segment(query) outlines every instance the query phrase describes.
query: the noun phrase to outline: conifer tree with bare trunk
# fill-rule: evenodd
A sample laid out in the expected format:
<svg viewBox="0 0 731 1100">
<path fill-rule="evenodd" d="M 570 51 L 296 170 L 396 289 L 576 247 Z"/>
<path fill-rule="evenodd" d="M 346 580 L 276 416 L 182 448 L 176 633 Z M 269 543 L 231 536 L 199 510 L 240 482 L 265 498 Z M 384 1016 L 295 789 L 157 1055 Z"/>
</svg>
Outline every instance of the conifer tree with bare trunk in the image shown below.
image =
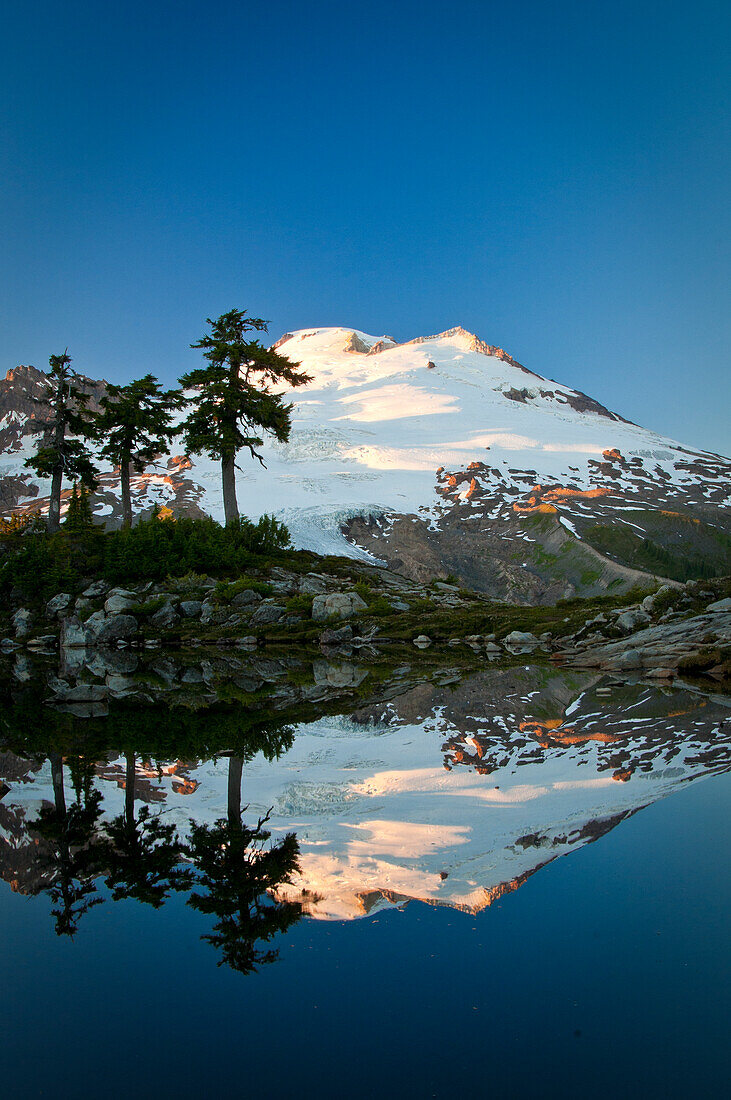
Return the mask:
<svg viewBox="0 0 731 1100">
<path fill-rule="evenodd" d="M 67 349 L 62 355 L 51 355 L 49 359 L 51 391 L 48 398 L 36 399 L 43 406 L 50 407 L 51 413 L 44 433 L 40 438 L 35 455 L 26 460 L 25 465 L 33 470 L 40 478 L 51 478 L 48 520 L 48 530 L 52 533 L 59 531 L 60 521 L 62 484 L 64 477 L 78 480 L 90 490 L 96 486 L 96 470 L 85 442 L 94 435 L 91 419 L 86 409 L 89 396 L 74 383 L 78 376 L 69 367 L 72 361 Z"/>
<path fill-rule="evenodd" d="M 300 367 L 272 348 L 267 348 L 248 334 L 267 331 L 267 321 L 247 316 L 246 311 L 233 309 L 216 319 L 207 318 L 210 331 L 190 347 L 202 350 L 207 365 L 184 374 L 180 379 L 181 386 L 199 391 L 189 401 L 192 407 L 183 427 L 186 450 L 192 454 L 205 453 L 221 463 L 224 512 L 226 525 L 237 523 L 239 518 L 235 480 L 236 456 L 244 448 L 264 466 L 260 451 L 264 433 L 286 443 L 291 429 L 291 408 L 276 388 L 295 388 L 311 380 Z"/>
<path fill-rule="evenodd" d="M 171 439 L 176 433 L 174 413 L 183 406 L 185 400 L 180 392 L 175 390 L 162 391 L 157 380 L 151 373 L 124 386 L 107 384 L 107 394 L 100 400 L 101 410 L 94 422 L 95 432 L 103 442 L 99 453 L 119 466 L 124 527 L 132 527 L 131 472 L 140 473 L 159 456 L 168 453 Z"/>
</svg>

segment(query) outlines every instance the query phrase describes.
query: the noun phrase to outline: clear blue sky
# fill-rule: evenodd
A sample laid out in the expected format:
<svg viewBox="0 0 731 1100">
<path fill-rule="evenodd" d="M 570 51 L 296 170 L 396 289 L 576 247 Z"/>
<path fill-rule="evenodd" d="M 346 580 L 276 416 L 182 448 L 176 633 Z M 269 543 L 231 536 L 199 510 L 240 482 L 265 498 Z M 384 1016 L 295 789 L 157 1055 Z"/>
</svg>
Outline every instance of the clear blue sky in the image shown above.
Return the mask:
<svg viewBox="0 0 731 1100">
<path fill-rule="evenodd" d="M 730 315 L 729 2 L 653 0 L 454 0 L 202 2 L 27 2 L 5 6 L 0 47 L 1 120 L 0 227 L 0 368 L 35 363 L 68 346 L 79 371 L 122 381 L 152 370 L 169 383 L 194 361 L 187 345 L 203 332 L 205 318 L 236 306 L 268 318 L 273 338 L 290 328 L 338 324 L 405 339 L 462 324 L 540 373 L 587 391 L 627 416 L 684 441 L 728 453 Z"/>
</svg>

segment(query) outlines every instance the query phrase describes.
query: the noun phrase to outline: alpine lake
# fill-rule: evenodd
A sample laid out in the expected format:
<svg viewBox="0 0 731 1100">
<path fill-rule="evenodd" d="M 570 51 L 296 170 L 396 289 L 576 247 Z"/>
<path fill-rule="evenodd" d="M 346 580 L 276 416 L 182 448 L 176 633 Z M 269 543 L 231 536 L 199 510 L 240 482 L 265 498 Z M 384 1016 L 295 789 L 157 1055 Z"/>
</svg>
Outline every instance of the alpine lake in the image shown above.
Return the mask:
<svg viewBox="0 0 731 1100">
<path fill-rule="evenodd" d="M 65 656 L 19 653 L 2 658 L 0 748 L 0 921 L 5 1009 L 0 1036 L 3 1094 L 7 1097 L 381 1097 L 677 1097 L 722 1095 L 727 1082 L 729 855 L 731 729 L 728 698 L 688 682 L 666 685 L 564 669 L 527 653 L 463 668 L 458 654 L 402 660 L 279 649 L 246 653 L 202 649 L 185 652 L 71 651 Z"/>
</svg>

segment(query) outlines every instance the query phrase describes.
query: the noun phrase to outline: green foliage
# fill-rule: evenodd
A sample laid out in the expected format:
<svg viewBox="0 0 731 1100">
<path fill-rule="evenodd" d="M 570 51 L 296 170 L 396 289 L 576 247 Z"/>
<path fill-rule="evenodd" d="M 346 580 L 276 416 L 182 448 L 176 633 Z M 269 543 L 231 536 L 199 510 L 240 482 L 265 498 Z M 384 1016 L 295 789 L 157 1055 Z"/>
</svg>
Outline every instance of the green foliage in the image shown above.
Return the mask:
<svg viewBox="0 0 731 1100">
<path fill-rule="evenodd" d="M 89 500 L 89 492 L 86 486 L 82 483 L 79 489 L 77 482 L 74 482 L 68 508 L 64 522 L 64 526 L 70 534 L 78 534 L 90 530 L 93 526 L 93 518 Z"/>
<path fill-rule="evenodd" d="M 86 408 L 90 396 L 73 382 L 78 376 L 70 369 L 71 359 L 67 351 L 62 355 L 50 355 L 49 360 L 50 370 L 47 375 L 53 387 L 48 398 L 36 399 L 37 403 L 50 410 L 46 432 L 39 437 L 36 453 L 25 461 L 25 466 L 33 470 L 39 477 L 50 478 L 57 474 L 78 479 L 92 489 L 96 482 L 96 469 L 91 460 L 89 450 L 82 441 L 91 437 L 90 418 Z M 68 433 L 81 438 L 66 438 Z"/>
<path fill-rule="evenodd" d="M 644 536 L 621 523 L 592 525 L 582 532 L 587 542 L 602 552 L 631 567 L 643 570 L 656 575 L 683 582 L 693 579 L 718 577 L 729 573 L 731 569 L 731 538 L 722 531 L 689 516 L 647 511 L 628 514 L 628 518 L 635 518 L 648 533 Z"/>
<path fill-rule="evenodd" d="M 289 598 L 286 602 L 286 609 L 291 614 L 299 614 L 311 617 L 314 595 L 298 594 Z"/>
<path fill-rule="evenodd" d="M 163 607 L 166 602 L 166 597 L 163 595 L 152 597 L 145 601 L 132 605 L 129 609 L 129 613 L 138 618 L 146 618 L 151 616 Z"/>
<path fill-rule="evenodd" d="M 271 584 L 247 576 L 243 576 L 232 582 L 219 582 L 213 592 L 214 598 L 223 603 L 229 603 L 236 595 L 249 590 L 254 591 L 265 597 L 273 594 L 274 590 Z"/>
<path fill-rule="evenodd" d="M 263 555 L 278 555 L 290 545 L 288 529 L 273 517 L 263 516 L 256 524 L 243 518 L 225 528 L 210 519 L 198 520 L 183 518 L 175 522 L 153 519 L 141 522 L 132 528 L 107 533 L 95 528 L 72 537 L 66 531 L 52 535 L 45 531 L 24 536 L 15 543 L 0 567 L 0 590 L 8 591 L 16 584 L 31 598 L 44 599 L 60 591 L 76 591 L 84 577 L 102 577 L 114 583 L 163 580 L 169 576 L 182 576 L 193 570 L 200 573 L 237 576 Z M 245 579 L 243 586 L 254 587 L 258 583 Z"/>
<path fill-rule="evenodd" d="M 189 453 L 207 453 L 212 459 L 223 460 L 233 458 L 241 449 L 248 448 L 252 456 L 262 459 L 257 449 L 263 442 L 262 433 L 268 433 L 281 442 L 288 440 L 291 420 L 291 406 L 272 390 L 273 386 L 297 387 L 311 380 L 303 370 L 275 350 L 266 348 L 257 340 L 248 338 L 247 333 L 266 331 L 268 323 L 260 318 L 247 317 L 245 311 L 233 309 L 216 319 L 207 318 L 210 331 L 190 347 L 202 350 L 208 365 L 181 376 L 180 383 L 187 388 L 195 388 L 199 391 L 190 402 L 192 407 L 184 425 L 184 440 Z"/>
<path fill-rule="evenodd" d="M 168 453 L 170 439 L 177 433 L 172 420 L 174 411 L 182 407 L 185 400 L 179 390 L 162 391 L 157 380 L 151 373 L 124 386 L 107 383 L 107 393 L 100 401 L 103 410 L 94 418 L 94 431 L 104 442 L 100 454 L 119 466 L 131 466 L 139 473 L 160 454 Z"/>
</svg>

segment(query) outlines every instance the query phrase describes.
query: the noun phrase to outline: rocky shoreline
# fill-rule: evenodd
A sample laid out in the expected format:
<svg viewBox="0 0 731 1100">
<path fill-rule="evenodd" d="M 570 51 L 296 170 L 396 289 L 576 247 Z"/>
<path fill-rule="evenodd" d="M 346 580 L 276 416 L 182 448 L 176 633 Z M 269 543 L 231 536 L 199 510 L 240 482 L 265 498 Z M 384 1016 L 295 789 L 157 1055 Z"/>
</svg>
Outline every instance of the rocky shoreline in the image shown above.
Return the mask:
<svg viewBox="0 0 731 1100">
<path fill-rule="evenodd" d="M 466 650 L 481 660 L 511 659 L 529 652 L 576 667 L 616 673 L 637 673 L 661 680 L 684 674 L 709 676 L 726 687 L 730 680 L 731 614 L 731 581 L 695 581 L 683 586 L 664 585 L 634 602 L 608 599 L 559 601 L 554 607 L 527 608 L 504 604 L 442 580 L 421 584 L 382 568 L 324 558 L 322 569 L 301 571 L 271 565 L 230 581 L 194 574 L 161 582 L 116 587 L 101 579 L 91 580 L 79 593 L 61 592 L 39 606 L 14 593 L 16 606 L 5 614 L 0 652 L 123 649 L 195 649 L 203 645 L 252 651 L 265 647 L 312 648 L 346 657 L 356 653 L 365 657 L 401 646 L 418 651 Z"/>
</svg>

